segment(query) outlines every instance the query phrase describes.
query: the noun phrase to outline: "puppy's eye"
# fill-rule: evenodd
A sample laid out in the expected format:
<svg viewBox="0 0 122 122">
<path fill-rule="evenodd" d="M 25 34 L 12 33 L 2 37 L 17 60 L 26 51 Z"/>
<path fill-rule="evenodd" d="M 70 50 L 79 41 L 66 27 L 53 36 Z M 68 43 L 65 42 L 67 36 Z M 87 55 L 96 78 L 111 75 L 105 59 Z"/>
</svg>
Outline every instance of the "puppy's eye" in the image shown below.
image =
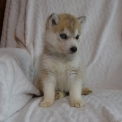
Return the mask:
<svg viewBox="0 0 122 122">
<path fill-rule="evenodd" d="M 77 35 L 76 37 L 77 41 L 79 39 L 79 35 Z"/>
<path fill-rule="evenodd" d="M 60 34 L 60 37 L 63 39 L 67 39 L 67 38 L 66 34 Z"/>
</svg>

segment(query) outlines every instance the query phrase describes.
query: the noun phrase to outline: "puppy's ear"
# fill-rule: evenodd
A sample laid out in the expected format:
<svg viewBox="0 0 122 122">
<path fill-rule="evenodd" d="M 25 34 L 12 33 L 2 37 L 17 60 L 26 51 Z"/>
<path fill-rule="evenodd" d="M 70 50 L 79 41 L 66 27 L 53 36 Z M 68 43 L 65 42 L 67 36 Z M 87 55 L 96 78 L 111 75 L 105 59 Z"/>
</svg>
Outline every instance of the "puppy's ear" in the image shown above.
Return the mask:
<svg viewBox="0 0 122 122">
<path fill-rule="evenodd" d="M 82 16 L 78 18 L 79 23 L 82 23 L 86 21 L 86 16 Z"/>
<path fill-rule="evenodd" d="M 57 14 L 53 13 L 54 14 L 51 14 L 48 20 L 49 20 L 49 25 L 53 27 L 58 24 L 59 20 L 59 18 Z"/>
</svg>

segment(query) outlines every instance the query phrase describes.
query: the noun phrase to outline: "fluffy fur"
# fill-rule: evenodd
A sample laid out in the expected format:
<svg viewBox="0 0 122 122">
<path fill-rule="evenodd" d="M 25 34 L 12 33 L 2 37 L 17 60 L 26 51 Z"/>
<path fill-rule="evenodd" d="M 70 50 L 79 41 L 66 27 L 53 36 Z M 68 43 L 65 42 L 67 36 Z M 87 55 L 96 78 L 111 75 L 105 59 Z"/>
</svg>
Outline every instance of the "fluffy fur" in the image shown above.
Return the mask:
<svg viewBox="0 0 122 122">
<path fill-rule="evenodd" d="M 73 107 L 78 107 L 76 108 L 83 106 L 83 103 L 81 95 L 83 82 L 84 78 L 84 69 L 82 65 L 82 61 L 80 55 L 79 57 L 79 52 L 80 50 L 78 46 L 79 46 L 79 37 L 81 34 L 81 24 L 85 19 L 84 15 L 83 17 L 77 18 L 69 14 L 63 14 L 55 15 L 57 14 L 52 14 L 48 19 L 46 25 L 46 31 L 44 37 L 44 47 L 42 55 L 40 61 L 40 69 L 38 81 L 36 83 L 37 88 L 39 89 L 41 93 L 44 93 L 44 98 L 42 102 L 41 101 L 40 106 L 44 107 L 48 107 L 52 105 L 54 101 L 55 97 L 55 91 L 62 91 L 57 94 L 56 99 L 61 97 L 65 96 L 65 92 L 69 92 L 70 96 L 70 105 Z M 61 35 L 64 34 L 66 35 Z M 89 92 L 90 94 L 90 89 Z M 62 92 L 63 94 L 60 93 Z"/>
</svg>

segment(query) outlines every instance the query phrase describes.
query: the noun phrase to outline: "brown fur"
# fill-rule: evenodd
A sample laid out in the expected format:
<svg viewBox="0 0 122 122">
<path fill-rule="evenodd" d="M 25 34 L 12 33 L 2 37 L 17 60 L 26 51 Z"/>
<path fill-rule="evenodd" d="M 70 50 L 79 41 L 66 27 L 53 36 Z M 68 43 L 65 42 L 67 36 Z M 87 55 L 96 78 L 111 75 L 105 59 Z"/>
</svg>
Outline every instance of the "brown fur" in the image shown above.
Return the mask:
<svg viewBox="0 0 122 122">
<path fill-rule="evenodd" d="M 59 23 L 53 28 L 53 30 L 56 34 L 56 32 L 60 32 L 64 30 L 65 28 L 68 29 L 71 34 L 72 34 L 76 33 L 74 32 L 77 28 L 79 33 L 81 32 L 81 24 L 79 23 L 77 18 L 72 15 L 68 14 L 59 14 L 58 16 L 60 20 L 59 19 Z M 49 27 L 49 23 L 47 19 L 46 27 L 48 30 Z"/>
</svg>

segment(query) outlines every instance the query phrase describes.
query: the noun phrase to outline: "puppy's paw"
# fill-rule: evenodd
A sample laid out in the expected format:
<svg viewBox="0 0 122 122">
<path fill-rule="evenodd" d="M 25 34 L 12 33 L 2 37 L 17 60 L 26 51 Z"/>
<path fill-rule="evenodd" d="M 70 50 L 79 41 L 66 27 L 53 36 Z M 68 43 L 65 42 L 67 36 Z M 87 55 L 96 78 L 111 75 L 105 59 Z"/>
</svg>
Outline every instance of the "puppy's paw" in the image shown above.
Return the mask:
<svg viewBox="0 0 122 122">
<path fill-rule="evenodd" d="M 84 102 L 81 100 L 72 100 L 74 101 L 70 101 L 70 104 L 72 107 L 79 108 L 83 106 L 84 106 Z"/>
<path fill-rule="evenodd" d="M 53 103 L 54 102 L 48 101 L 43 101 L 40 103 L 40 107 L 50 107 Z"/>
<path fill-rule="evenodd" d="M 64 92 L 57 91 L 55 94 L 55 100 L 61 99 L 62 98 L 66 96 L 66 93 Z"/>
<path fill-rule="evenodd" d="M 92 93 L 92 90 L 89 88 L 83 88 L 82 91 L 82 95 L 88 95 Z"/>
</svg>

